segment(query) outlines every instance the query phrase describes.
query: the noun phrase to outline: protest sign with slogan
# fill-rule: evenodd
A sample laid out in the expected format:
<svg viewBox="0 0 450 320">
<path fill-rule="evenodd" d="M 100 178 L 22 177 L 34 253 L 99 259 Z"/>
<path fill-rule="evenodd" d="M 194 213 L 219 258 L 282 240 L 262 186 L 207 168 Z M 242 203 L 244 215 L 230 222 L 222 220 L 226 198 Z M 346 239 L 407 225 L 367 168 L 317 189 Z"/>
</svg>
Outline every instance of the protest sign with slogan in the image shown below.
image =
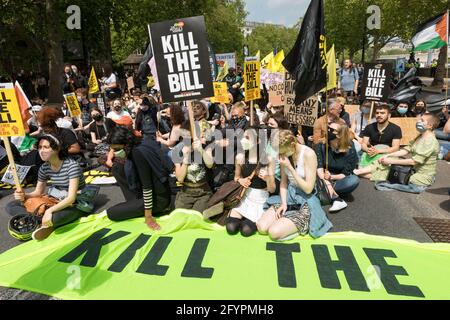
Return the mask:
<svg viewBox="0 0 450 320">
<path fill-rule="evenodd" d="M 364 100 L 375 101 L 387 101 L 390 93 L 390 86 L 392 78 L 393 68 L 393 64 L 384 64 L 368 63 L 364 65 L 364 70 L 363 87 L 362 94 Z"/>
<path fill-rule="evenodd" d="M 260 82 L 260 60 L 256 57 L 247 57 L 244 66 L 244 73 L 245 95 L 245 102 L 261 99 Z"/>
<path fill-rule="evenodd" d="M 284 85 L 285 113 L 286 118 L 289 123 L 304 126 L 313 127 L 316 120 L 318 116 L 319 106 L 318 100 L 316 96 L 311 97 L 299 105 L 295 105 L 295 92 L 294 85 L 295 79 L 287 72 L 285 76 L 286 80 Z"/>
<path fill-rule="evenodd" d="M 81 115 L 81 110 L 76 96 L 75 93 L 71 93 L 69 94 L 65 94 L 64 96 L 67 108 L 69 110 L 70 116 L 75 118 Z"/>
<path fill-rule="evenodd" d="M 234 68 L 235 70 L 237 66 L 236 61 L 236 53 L 225 53 L 221 54 L 217 54 L 215 55 L 216 61 L 218 68 L 222 68 L 226 65 L 225 64 L 230 68 Z"/>
<path fill-rule="evenodd" d="M 230 102 L 229 96 L 228 93 L 227 83 L 225 82 L 215 82 L 213 83 L 214 91 L 214 96 L 215 97 L 211 98 L 211 102 L 216 103 L 221 103 L 225 104 Z"/>
<path fill-rule="evenodd" d="M 95 98 L 96 104 L 102 113 L 102 114 L 106 115 L 108 110 L 106 108 L 106 103 L 105 105 L 106 98 L 104 93 L 98 93 L 91 95 L 93 99 L 94 98 Z"/>
<path fill-rule="evenodd" d="M 31 166 L 25 166 L 15 164 L 20 183 L 21 184 L 22 184 L 31 168 Z M 14 185 L 15 183 L 12 170 L 10 165 L 9 165 L 1 181 L 4 183 L 11 184 L 9 185 Z"/>
<path fill-rule="evenodd" d="M 134 80 L 133 77 L 128 77 L 127 80 L 127 86 L 128 90 L 133 90 L 131 89 L 135 88 Z"/>
<path fill-rule="evenodd" d="M 19 105 L 16 98 L 15 91 L 13 83 L 0 83 L 0 137 L 25 136 L 25 130 L 20 110 Z"/>
<path fill-rule="evenodd" d="M 330 233 L 321 238 L 301 237 L 285 242 L 273 242 L 268 236 L 256 235 L 248 239 L 240 235 L 230 237 L 222 226 L 205 221 L 199 212 L 178 209 L 169 216 L 157 218 L 162 230 L 155 232 L 149 230 L 142 218 L 120 222 L 114 222 L 108 219 L 105 213 L 82 218 L 80 222 L 60 227 L 45 241 L 31 241 L 8 251 L 0 255 L 0 285 L 41 293 L 64 299 L 112 299 L 231 300 L 252 299 L 267 300 L 334 299 L 375 300 L 450 299 L 450 277 L 446 276 L 450 262 L 450 244 L 423 244 L 412 241 L 351 232 L 339 233 Z"/>
<path fill-rule="evenodd" d="M 268 87 L 269 101 L 274 107 L 281 106 L 285 105 L 285 90 L 284 86 L 285 86 L 284 82 L 276 84 L 273 84 Z"/>
<path fill-rule="evenodd" d="M 153 49 L 155 60 L 158 67 L 158 77 L 162 98 L 166 102 L 174 102 L 188 100 L 207 98 L 212 97 L 214 94 L 212 82 L 211 69 L 207 38 L 204 17 L 199 16 L 155 23 L 150 25 L 150 30 Z"/>
</svg>

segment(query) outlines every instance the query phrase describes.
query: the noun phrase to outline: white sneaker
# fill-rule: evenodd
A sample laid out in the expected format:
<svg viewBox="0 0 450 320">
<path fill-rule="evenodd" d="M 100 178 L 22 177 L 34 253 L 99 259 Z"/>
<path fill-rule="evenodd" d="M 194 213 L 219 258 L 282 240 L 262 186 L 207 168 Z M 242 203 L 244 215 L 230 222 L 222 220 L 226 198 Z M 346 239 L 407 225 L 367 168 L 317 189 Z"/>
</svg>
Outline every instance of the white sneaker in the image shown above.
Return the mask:
<svg viewBox="0 0 450 320">
<path fill-rule="evenodd" d="M 337 212 L 342 210 L 346 208 L 347 208 L 348 204 L 344 201 L 342 200 L 335 200 L 333 203 L 332 207 L 329 210 L 330 213 Z"/>
</svg>

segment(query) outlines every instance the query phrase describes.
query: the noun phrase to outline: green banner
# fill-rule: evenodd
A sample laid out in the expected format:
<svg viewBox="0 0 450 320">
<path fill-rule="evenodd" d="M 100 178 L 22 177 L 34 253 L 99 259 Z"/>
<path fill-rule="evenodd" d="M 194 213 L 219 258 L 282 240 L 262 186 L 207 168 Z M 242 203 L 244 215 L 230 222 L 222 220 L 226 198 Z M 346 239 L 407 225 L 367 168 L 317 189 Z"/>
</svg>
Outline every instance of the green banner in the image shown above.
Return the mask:
<svg viewBox="0 0 450 320">
<path fill-rule="evenodd" d="M 335 299 L 450 299 L 450 277 L 446 276 L 450 268 L 450 244 L 420 244 L 416 242 L 349 232 L 343 233 L 331 233 L 322 238 L 315 240 L 309 237 L 300 237 L 288 242 L 273 242 L 268 237 L 259 235 L 249 238 L 228 235 L 223 227 L 203 221 L 202 216 L 194 211 L 176 210 L 171 215 L 158 219 L 162 227 L 161 231 L 152 234 L 141 218 L 119 223 L 111 222 L 104 214 L 90 216 L 77 223 L 60 228 L 46 240 L 41 242 L 31 241 L 0 255 L 0 285 L 28 290 L 66 299 L 179 299 L 200 300 L 233 299 L 262 300 Z"/>
</svg>

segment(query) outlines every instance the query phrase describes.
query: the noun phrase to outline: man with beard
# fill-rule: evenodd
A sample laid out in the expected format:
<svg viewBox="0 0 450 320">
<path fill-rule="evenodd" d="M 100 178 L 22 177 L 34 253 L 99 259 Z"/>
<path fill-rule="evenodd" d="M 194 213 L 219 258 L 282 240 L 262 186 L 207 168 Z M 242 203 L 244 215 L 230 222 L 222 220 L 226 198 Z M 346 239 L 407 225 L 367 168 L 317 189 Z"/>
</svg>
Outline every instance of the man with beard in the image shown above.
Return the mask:
<svg viewBox="0 0 450 320">
<path fill-rule="evenodd" d="M 402 138 L 402 131 L 400 127 L 390 122 L 389 123 L 390 115 L 390 107 L 385 104 L 381 104 L 375 107 L 376 122 L 366 126 L 366 127 L 362 133 L 363 138 L 362 149 L 365 153 L 362 155 L 360 166 L 365 167 L 371 164 L 385 155 L 395 152 L 400 151 L 400 142 Z"/>
</svg>

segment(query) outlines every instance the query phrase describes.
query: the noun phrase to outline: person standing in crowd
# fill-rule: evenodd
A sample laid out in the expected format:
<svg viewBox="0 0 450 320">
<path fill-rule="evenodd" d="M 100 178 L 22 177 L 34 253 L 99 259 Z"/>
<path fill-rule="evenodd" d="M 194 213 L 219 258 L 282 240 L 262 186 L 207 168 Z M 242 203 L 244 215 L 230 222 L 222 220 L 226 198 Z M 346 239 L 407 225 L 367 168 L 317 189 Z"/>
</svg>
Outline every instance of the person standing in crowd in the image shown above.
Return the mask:
<svg viewBox="0 0 450 320">
<path fill-rule="evenodd" d="M 402 132 L 400 127 L 390 122 L 390 107 L 386 104 L 380 104 L 375 107 L 376 124 L 374 123 L 367 125 L 362 134 L 363 138 L 362 149 L 364 153 L 361 158 L 360 167 L 366 167 L 382 157 L 384 155 L 398 151 L 400 148 L 400 144 L 402 137 Z"/>
<path fill-rule="evenodd" d="M 270 207 L 257 222 L 258 231 L 262 234 L 269 234 L 270 238 L 275 241 L 309 233 L 312 237 L 317 238 L 322 236 L 332 228 L 332 224 L 327 218 L 325 213 L 322 208 L 319 200 L 314 194 L 316 178 L 317 164 L 317 158 L 315 152 L 307 146 L 299 144 L 293 133 L 287 130 L 281 130 L 276 140 L 279 147 L 279 160 L 281 164 L 281 184 L 279 196 L 273 196 L 267 201 Z"/>
<path fill-rule="evenodd" d="M 37 81 L 37 91 L 39 98 L 43 101 L 45 101 L 47 99 L 48 95 L 48 91 L 47 80 L 43 74 L 41 72 L 38 76 Z"/>
<path fill-rule="evenodd" d="M 101 91 L 106 93 L 107 98 L 112 99 L 116 99 L 120 97 L 121 95 L 121 91 L 120 89 L 118 80 L 111 66 L 112 65 L 107 64 L 103 69 L 104 73 L 104 77 L 101 81 L 102 85 L 101 87 Z"/>
<path fill-rule="evenodd" d="M 156 140 L 156 134 L 158 130 L 158 125 L 157 114 L 159 110 L 159 107 L 154 97 L 145 94 L 141 96 L 139 110 L 137 113 L 135 121 L 135 129 L 141 133 L 144 139 L 151 139 Z"/>
<path fill-rule="evenodd" d="M 415 117 L 414 113 L 410 110 L 410 106 L 405 102 L 400 102 L 392 113 L 391 117 L 393 118 L 397 118 L 404 117 L 404 118 L 411 117 Z"/>
<path fill-rule="evenodd" d="M 377 190 L 384 191 L 396 190 L 411 193 L 421 193 L 434 183 L 437 171 L 437 160 L 439 152 L 439 144 L 433 132 L 438 125 L 438 120 L 436 116 L 431 114 L 426 114 L 421 116 L 416 125 L 416 129 L 421 134 L 406 147 L 399 151 L 384 155 L 384 156 L 371 166 L 353 171 L 357 175 L 369 179 L 376 182 L 375 187 Z M 415 172 L 410 178 L 408 185 L 392 184 L 387 181 L 391 165 L 412 166 Z"/>
<path fill-rule="evenodd" d="M 325 115 L 317 119 L 314 124 L 313 135 L 312 141 L 314 145 L 322 144 L 326 143 L 326 134 L 328 130 L 328 125 L 332 123 L 342 124 L 346 124 L 345 121 L 340 118 L 340 115 L 342 111 L 342 105 L 335 99 L 328 99 L 328 114 Z"/>
<path fill-rule="evenodd" d="M 32 233 L 32 238 L 36 240 L 44 240 L 57 228 L 70 223 L 88 214 L 84 211 L 79 209 L 77 205 L 77 195 L 85 186 L 85 182 L 83 173 L 78 163 L 67 157 L 67 151 L 60 140 L 56 137 L 52 135 L 44 135 L 38 139 L 37 146 L 39 154 L 44 163 L 39 169 L 38 178 L 38 182 L 34 192 L 27 194 L 22 192 L 16 191 L 14 195 L 15 201 L 8 204 L 6 209 L 11 215 L 26 214 L 27 212 L 22 203 L 32 198 L 42 197 L 46 192 L 47 181 L 52 180 L 52 188 L 47 191 L 47 195 L 56 199 L 59 202 L 46 210 L 42 218 L 42 226 Z M 93 201 L 89 204 L 91 211 L 93 208 Z"/>
<path fill-rule="evenodd" d="M 360 179 L 352 173 L 358 167 L 358 157 L 351 137 L 349 128 L 345 125 L 333 123 L 329 125 L 328 140 L 328 153 L 324 144 L 315 146 L 318 162 L 318 168 L 317 173 L 319 178 L 323 180 L 327 187 L 333 202 L 332 206 L 329 210 L 332 214 L 344 209 L 349 205 L 341 198 L 350 194 L 359 186 Z M 326 165 L 328 162 L 328 170 Z"/>
<path fill-rule="evenodd" d="M 228 69 L 228 73 L 224 80 L 227 84 L 228 88 L 228 91 L 232 94 L 234 102 L 238 102 L 242 100 L 243 98 L 242 92 L 241 92 L 240 88 L 242 84 L 242 78 L 237 75 L 236 73 L 236 69 L 232 67 Z"/>
<path fill-rule="evenodd" d="M 427 106 L 426 102 L 423 100 L 418 100 L 415 104 L 413 110 L 412 109 L 412 114 L 416 117 L 420 117 L 425 114 L 428 113 Z"/>
<path fill-rule="evenodd" d="M 64 71 L 62 76 L 61 79 L 61 88 L 63 92 L 63 94 L 68 94 L 74 92 L 76 88 L 75 87 L 75 78 L 70 64 L 66 64 L 64 67 Z"/>
<path fill-rule="evenodd" d="M 435 59 L 434 59 L 431 65 L 431 77 L 434 78 L 436 74 L 436 72 L 438 65 L 438 61 Z"/>
<path fill-rule="evenodd" d="M 201 213 L 207 209 L 207 204 L 212 195 L 212 192 L 207 179 L 207 170 L 213 167 L 214 161 L 211 148 L 204 150 L 201 141 L 195 138 L 191 146 L 184 143 L 191 140 L 186 138 L 182 143 L 182 161 L 175 163 L 175 174 L 178 182 L 184 186 L 182 188 L 178 193 L 176 197 L 175 204 L 175 208 L 182 208 L 197 211 Z"/>
<path fill-rule="evenodd" d="M 74 86 L 75 90 L 80 89 L 87 89 L 88 87 L 87 81 L 85 77 L 79 71 L 77 66 L 76 65 L 72 65 L 71 68 L 74 80 Z"/>
<path fill-rule="evenodd" d="M 159 231 L 160 227 L 153 217 L 169 213 L 171 209 L 170 205 L 171 201 L 171 192 L 169 182 L 169 177 L 173 170 L 173 164 L 171 160 L 161 152 L 161 148 L 155 140 L 148 139 L 140 143 L 130 130 L 124 127 L 115 127 L 111 131 L 108 137 L 107 142 L 115 154 L 115 160 L 112 168 L 112 172 L 120 187 L 126 201 L 107 209 L 107 215 L 110 220 L 115 221 L 121 221 L 141 217 L 145 217 L 145 222 L 150 229 Z"/>
<path fill-rule="evenodd" d="M 358 70 L 354 66 L 350 59 L 345 59 L 339 74 L 338 88 L 342 90 L 347 96 L 356 96 L 358 93 L 359 79 L 360 81 Z"/>
<path fill-rule="evenodd" d="M 264 212 L 264 205 L 269 197 L 269 193 L 275 192 L 276 187 L 274 175 L 274 165 L 273 160 L 263 152 L 258 152 L 258 147 L 262 146 L 260 138 L 254 129 L 246 130 L 243 138 L 240 142 L 243 152 L 239 151 L 236 157 L 235 168 L 235 181 L 246 189 L 245 194 L 239 205 L 231 211 L 229 216 L 226 220 L 226 227 L 227 231 L 230 235 L 234 235 L 240 232 L 245 237 L 251 237 L 257 230 L 256 222 L 260 219 Z"/>
</svg>

